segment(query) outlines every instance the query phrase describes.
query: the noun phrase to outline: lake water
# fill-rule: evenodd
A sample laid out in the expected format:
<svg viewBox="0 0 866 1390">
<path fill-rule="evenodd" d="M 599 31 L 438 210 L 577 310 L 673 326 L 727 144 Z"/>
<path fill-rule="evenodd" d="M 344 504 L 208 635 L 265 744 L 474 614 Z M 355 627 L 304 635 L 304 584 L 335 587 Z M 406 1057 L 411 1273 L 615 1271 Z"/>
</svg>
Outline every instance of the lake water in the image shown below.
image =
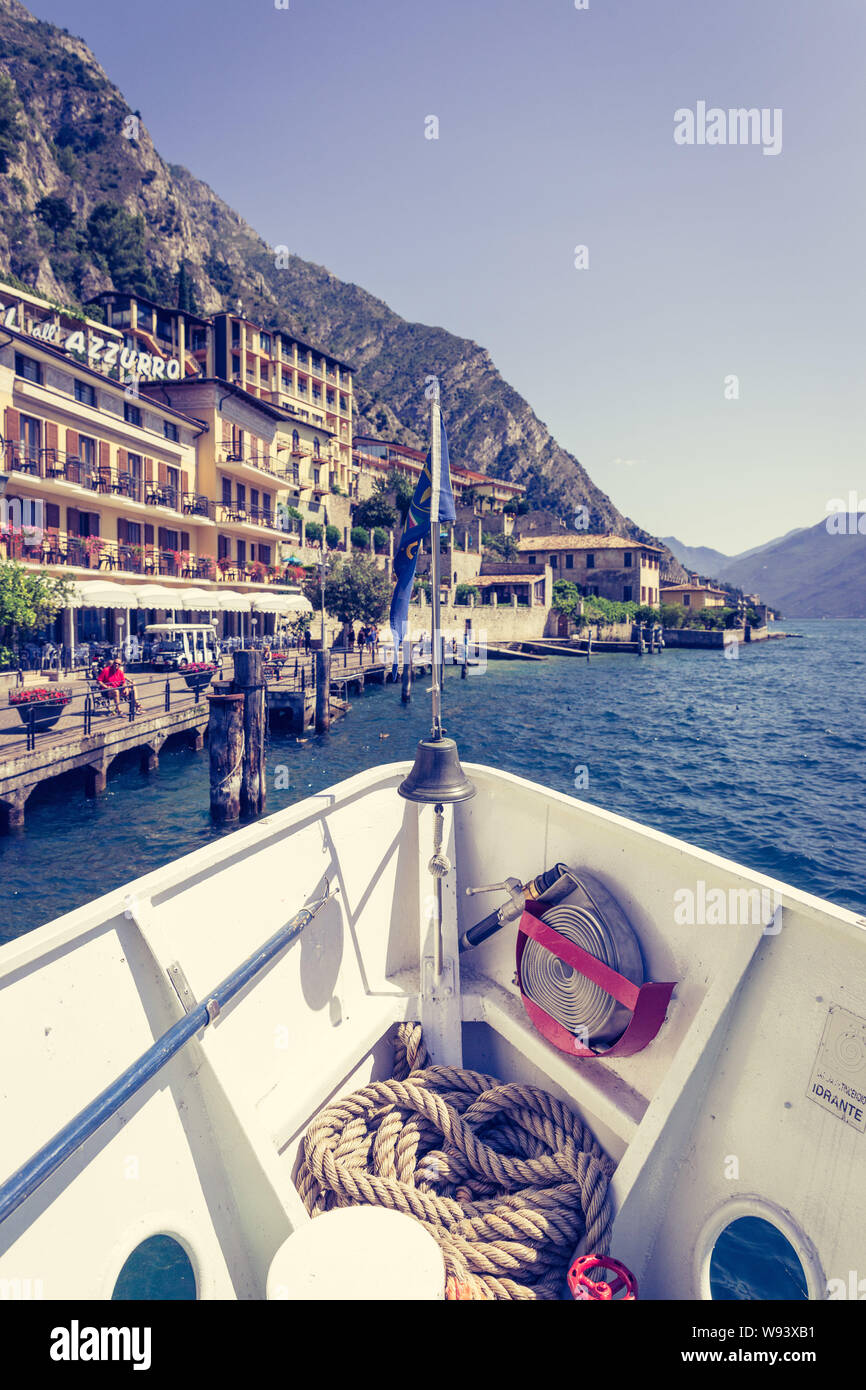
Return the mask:
<svg viewBox="0 0 866 1390">
<path fill-rule="evenodd" d="M 568 793 L 575 790 L 576 769 L 586 769 L 587 784 L 578 794 L 604 807 L 738 861 L 862 914 L 866 909 L 862 854 L 866 831 L 863 779 L 866 742 L 866 621 L 797 621 L 782 625 L 803 636 L 743 647 L 734 660 L 719 653 L 669 650 L 655 657 L 594 656 L 590 664 L 566 657 L 535 663 L 491 661 L 488 669 L 461 682 L 458 671 L 446 672 L 445 724 L 458 741 L 463 760 L 491 764 Z M 143 778 L 135 760 L 114 765 L 106 795 L 87 801 L 78 773 L 35 791 L 28 805 L 26 832 L 0 840 L 0 941 L 11 939 L 215 838 L 208 815 L 208 755 L 177 747 L 162 750 L 159 774 Z M 429 731 L 429 698 L 422 678 L 409 708 L 402 707 L 397 687 L 371 687 L 326 737 L 309 736 L 304 743 L 272 728 L 269 751 L 269 810 L 278 809 L 376 763 L 412 759 L 418 739 Z M 745 1226 L 731 1238 L 730 1258 L 722 1250 L 714 1279 L 717 1298 L 792 1298 L 801 1286 L 793 1259 Z M 275 768 L 285 768 L 286 789 L 274 790 Z"/>
<path fill-rule="evenodd" d="M 577 794 L 599 805 L 723 855 L 858 912 L 866 911 L 862 855 L 866 826 L 863 780 L 866 743 L 866 621 L 799 621 L 784 625 L 805 636 L 740 648 L 737 660 L 709 652 L 671 650 L 642 660 L 630 655 L 594 656 L 590 663 L 563 657 L 540 663 L 490 661 L 487 671 L 461 682 L 458 671 L 446 672 L 445 719 L 465 761 L 485 762 L 571 794 L 578 768 L 586 768 L 587 785 Z M 82 774 L 71 774 L 32 793 L 24 834 L 0 838 L 0 941 L 11 939 L 215 838 L 208 808 L 208 755 L 170 746 L 161 753 L 159 774 L 143 778 L 134 757 L 114 763 L 105 796 L 85 799 Z M 409 707 L 401 706 L 398 688 L 373 686 L 352 701 L 352 711 L 324 737 L 310 735 L 304 744 L 273 726 L 270 737 L 268 810 L 279 808 L 377 763 L 412 759 L 418 739 L 429 731 L 429 697 L 422 677 Z M 283 766 L 286 789 L 275 790 L 273 772 Z"/>
</svg>

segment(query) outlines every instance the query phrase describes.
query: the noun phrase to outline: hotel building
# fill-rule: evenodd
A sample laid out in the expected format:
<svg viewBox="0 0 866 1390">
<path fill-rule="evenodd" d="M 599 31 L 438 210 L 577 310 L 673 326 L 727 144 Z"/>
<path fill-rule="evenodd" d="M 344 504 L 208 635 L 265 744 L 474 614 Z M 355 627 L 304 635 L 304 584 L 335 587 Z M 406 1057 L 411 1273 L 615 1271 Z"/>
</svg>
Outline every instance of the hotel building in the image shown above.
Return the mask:
<svg viewBox="0 0 866 1390">
<path fill-rule="evenodd" d="M 0 403 L 3 498 L 0 554 L 76 579 L 75 623 L 68 609 L 62 637 L 68 646 L 94 636 L 111 637 L 113 604 L 90 602 L 98 593 L 118 596 L 118 585 L 134 585 L 142 601 L 130 623 L 139 630 L 159 613 L 225 613 L 227 631 L 235 626 L 233 614 L 254 613 L 259 596 L 281 585 L 286 612 L 309 606 L 283 585 L 275 498 L 283 485 L 273 466 L 276 427 L 286 415 L 229 383 L 181 380 L 189 359 L 183 334 L 171 344 L 155 337 L 151 342 L 121 327 L 77 318 L 28 293 L 0 285 Z M 116 608 L 132 608 L 127 589 Z M 186 597 L 194 580 L 198 606 Z"/>
<path fill-rule="evenodd" d="M 517 541 L 519 554 L 530 565 L 550 565 L 554 580 L 567 579 L 579 586 L 584 594 L 622 602 L 630 601 L 655 607 L 660 604 L 660 562 L 663 552 L 660 547 L 632 541 L 613 535 L 592 535 L 567 532 L 549 536 L 526 536 Z"/>
<path fill-rule="evenodd" d="M 736 604 L 725 591 L 708 585 L 703 585 L 694 581 L 672 585 L 665 584 L 661 590 L 661 601 L 667 604 L 683 606 L 692 610 L 699 610 L 709 607 L 722 607 L 729 603 L 736 608 Z"/>
</svg>

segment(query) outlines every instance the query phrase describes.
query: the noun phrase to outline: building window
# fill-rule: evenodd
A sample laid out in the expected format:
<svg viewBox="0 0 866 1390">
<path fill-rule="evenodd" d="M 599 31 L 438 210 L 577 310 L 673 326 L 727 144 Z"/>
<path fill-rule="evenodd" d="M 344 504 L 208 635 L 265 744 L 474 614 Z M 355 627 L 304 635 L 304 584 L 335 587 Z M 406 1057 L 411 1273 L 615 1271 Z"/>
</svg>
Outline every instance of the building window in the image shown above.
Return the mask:
<svg viewBox="0 0 866 1390">
<path fill-rule="evenodd" d="M 94 387 L 87 383 L 75 379 L 74 388 L 74 393 L 76 401 L 92 407 L 96 407 L 96 395 Z"/>
<path fill-rule="evenodd" d="M 38 384 L 42 384 L 42 371 L 41 364 L 36 360 L 19 353 L 15 353 L 15 374 L 25 379 Z"/>
<path fill-rule="evenodd" d="M 536 558 L 535 554 L 528 554 L 528 563 L 533 566 L 536 562 Z"/>
<path fill-rule="evenodd" d="M 300 441 L 299 434 L 297 430 L 293 430 L 292 435 L 292 445 L 294 450 L 298 450 Z"/>
<path fill-rule="evenodd" d="M 261 351 L 264 353 L 271 354 L 271 338 L 269 334 L 261 333 L 260 336 L 260 343 Z"/>
<path fill-rule="evenodd" d="M 320 442 L 318 436 L 314 436 L 313 443 L 313 453 L 316 458 L 320 457 Z"/>
<path fill-rule="evenodd" d="M 626 552 L 624 556 L 624 567 L 632 567 L 632 552 Z"/>
<path fill-rule="evenodd" d="M 193 329 L 191 333 L 190 344 L 190 350 L 193 352 L 205 350 L 207 345 L 207 341 L 206 330 L 200 329 Z"/>
<path fill-rule="evenodd" d="M 225 506 L 230 506 L 232 501 L 231 484 L 231 480 L 227 478 L 223 477 L 221 481 L 222 493 L 222 504 Z"/>
<path fill-rule="evenodd" d="M 174 422 L 168 421 L 164 421 L 163 429 L 165 438 L 177 442 L 179 439 L 179 432 L 178 427 Z"/>
<path fill-rule="evenodd" d="M 96 443 L 94 439 L 83 436 L 79 436 L 79 457 L 81 462 L 89 466 L 95 465 L 96 459 Z"/>
<path fill-rule="evenodd" d="M 628 602 L 632 600 L 632 585 L 625 585 L 623 592 L 623 601 Z"/>
<path fill-rule="evenodd" d="M 142 416 L 140 408 L 128 402 L 124 402 L 124 418 L 126 422 L 141 428 Z"/>
<path fill-rule="evenodd" d="M 306 379 L 299 376 L 297 380 L 297 393 L 300 395 L 307 395 L 307 383 Z"/>
<path fill-rule="evenodd" d="M 556 554 L 551 554 L 549 557 L 549 562 L 552 569 L 557 568 L 557 558 Z"/>
<path fill-rule="evenodd" d="M 690 606 L 690 596 L 687 594 L 683 594 L 683 605 L 687 607 Z"/>
<path fill-rule="evenodd" d="M 595 557 L 593 553 L 586 553 L 586 569 L 595 569 Z"/>
<path fill-rule="evenodd" d="M 572 570 L 574 562 L 574 558 L 572 554 L 567 554 L 565 558 L 565 567 Z"/>
<path fill-rule="evenodd" d="M 170 343 L 173 341 L 172 322 L 168 319 L 158 316 L 156 323 L 156 333 L 158 337 Z"/>
</svg>

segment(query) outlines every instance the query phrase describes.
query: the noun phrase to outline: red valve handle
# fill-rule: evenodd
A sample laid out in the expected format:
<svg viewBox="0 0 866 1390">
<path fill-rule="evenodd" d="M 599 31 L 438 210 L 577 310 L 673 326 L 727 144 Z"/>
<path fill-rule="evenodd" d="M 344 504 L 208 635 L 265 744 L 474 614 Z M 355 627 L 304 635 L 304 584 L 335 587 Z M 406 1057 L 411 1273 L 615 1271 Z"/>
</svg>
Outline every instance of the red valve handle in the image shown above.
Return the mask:
<svg viewBox="0 0 866 1390">
<path fill-rule="evenodd" d="M 576 1300 L 599 1301 L 609 1301 L 624 1288 L 626 1292 L 620 1301 L 635 1301 L 638 1296 L 637 1280 L 623 1264 L 607 1256 L 586 1255 L 575 1260 L 569 1271 L 567 1281 L 572 1295 Z M 598 1269 L 614 1271 L 616 1277 L 609 1282 L 601 1281 L 595 1282 L 588 1277 L 589 1270 Z"/>
</svg>

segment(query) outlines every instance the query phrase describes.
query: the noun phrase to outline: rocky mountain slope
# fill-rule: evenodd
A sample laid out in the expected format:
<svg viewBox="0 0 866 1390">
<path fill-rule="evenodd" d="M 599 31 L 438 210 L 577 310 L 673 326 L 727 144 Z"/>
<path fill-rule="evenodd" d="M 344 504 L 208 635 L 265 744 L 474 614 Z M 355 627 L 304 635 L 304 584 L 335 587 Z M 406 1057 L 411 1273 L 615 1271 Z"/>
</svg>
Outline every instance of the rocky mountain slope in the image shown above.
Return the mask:
<svg viewBox="0 0 866 1390">
<path fill-rule="evenodd" d="M 326 269 L 291 255 L 277 269 L 274 251 L 206 185 L 183 168 L 166 164 L 157 151 L 141 118 L 129 108 L 83 41 L 33 16 L 16 0 L 0 0 L 0 273 L 15 276 L 42 295 L 61 303 L 81 302 L 105 288 L 135 289 L 163 303 L 178 303 L 179 279 L 187 306 L 206 314 L 233 305 L 239 297 L 248 316 L 268 326 L 283 326 L 321 344 L 356 365 L 357 430 L 420 447 L 424 425 L 424 381 L 432 372 L 441 382 L 454 460 L 484 472 L 526 484 L 533 503 L 551 506 L 570 520 L 579 504 L 588 507 L 591 529 L 650 539 L 597 488 L 576 458 L 559 446 L 525 400 L 501 378 L 485 348 L 438 328 L 407 322 L 362 288 L 339 280 Z"/>
<path fill-rule="evenodd" d="M 777 605 L 786 617 L 866 618 L 866 513 L 850 513 L 831 518 L 832 530 L 824 519 L 811 528 L 796 530 L 768 545 L 730 561 L 724 573 L 724 579 L 747 592 L 758 592 L 768 603 Z"/>
</svg>

